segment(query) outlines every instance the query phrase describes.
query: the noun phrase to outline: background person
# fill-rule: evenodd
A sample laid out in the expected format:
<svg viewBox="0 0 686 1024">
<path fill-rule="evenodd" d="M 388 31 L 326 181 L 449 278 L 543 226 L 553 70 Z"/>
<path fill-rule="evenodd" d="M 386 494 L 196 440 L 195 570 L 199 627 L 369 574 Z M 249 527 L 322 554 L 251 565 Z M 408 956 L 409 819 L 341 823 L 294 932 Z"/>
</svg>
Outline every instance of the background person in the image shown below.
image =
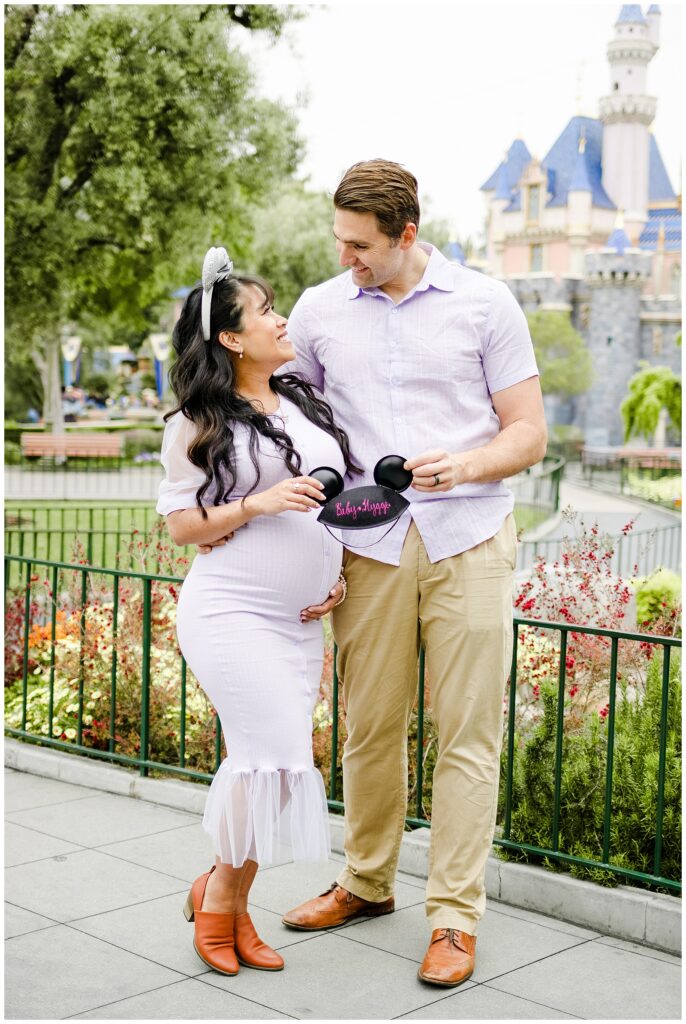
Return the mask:
<svg viewBox="0 0 686 1024">
<path fill-rule="evenodd" d="M 273 292 L 261 279 L 235 276 L 224 249 L 211 249 L 206 258 L 202 286 L 189 293 L 173 336 L 178 357 L 169 376 L 179 405 L 167 417 L 161 457 L 166 473 L 156 509 L 167 516 L 170 535 L 177 544 L 211 542 L 237 531 L 231 543 L 195 560 L 183 584 L 178 606 L 177 632 L 182 653 L 219 714 L 228 752 L 210 787 L 203 824 L 215 843 L 216 865 L 194 882 L 185 907 L 186 916 L 195 922 L 195 948 L 206 964 L 224 974 L 236 974 L 240 964 L 274 971 L 283 968 L 283 959 L 258 938 L 247 911 L 249 891 L 259 864 L 273 863 L 279 833 L 291 843 L 294 859 L 326 859 L 330 851 L 325 790 L 312 756 L 312 713 L 318 692 L 323 656 L 322 613 L 316 607 L 303 614 L 304 605 L 343 598 L 339 577 L 342 548 L 308 513 L 319 507 L 321 484 L 306 473 L 321 464 L 352 471 L 346 435 L 336 428 L 329 409 L 311 387 L 293 375 L 273 377 L 275 370 L 294 357 L 284 319 L 272 309 Z"/>
</svg>

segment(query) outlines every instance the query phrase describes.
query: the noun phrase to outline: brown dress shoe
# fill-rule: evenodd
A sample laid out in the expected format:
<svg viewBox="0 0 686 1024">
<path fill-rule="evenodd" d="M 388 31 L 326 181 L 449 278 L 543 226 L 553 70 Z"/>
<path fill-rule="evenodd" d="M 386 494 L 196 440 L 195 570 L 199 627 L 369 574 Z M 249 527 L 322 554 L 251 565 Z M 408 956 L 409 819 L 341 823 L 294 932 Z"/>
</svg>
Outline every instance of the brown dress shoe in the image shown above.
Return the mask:
<svg viewBox="0 0 686 1024">
<path fill-rule="evenodd" d="M 432 984 L 448 987 L 454 987 L 466 981 L 473 973 L 475 962 L 476 937 L 459 930 L 442 928 L 433 931 L 427 952 L 418 973 L 419 979 Z"/>
<path fill-rule="evenodd" d="M 289 912 L 283 917 L 282 922 L 289 927 L 302 930 L 321 930 L 336 927 L 356 918 L 381 916 L 393 912 L 395 908 L 393 896 L 382 902 L 369 901 L 356 896 L 335 883 L 325 893 L 300 905 Z"/>
<path fill-rule="evenodd" d="M 260 939 L 251 920 L 248 912 L 235 916 L 234 926 L 235 948 L 239 963 L 245 966 L 268 971 L 278 971 L 284 969 L 284 960 L 279 954 Z"/>
<path fill-rule="evenodd" d="M 215 870 L 214 865 L 210 871 L 200 876 L 195 880 L 189 893 L 184 908 L 184 914 L 187 920 L 195 923 L 194 949 L 202 961 L 217 972 L 231 976 L 236 975 L 240 969 L 234 946 L 234 914 L 206 912 L 201 910 L 207 882 L 211 873 Z"/>
</svg>

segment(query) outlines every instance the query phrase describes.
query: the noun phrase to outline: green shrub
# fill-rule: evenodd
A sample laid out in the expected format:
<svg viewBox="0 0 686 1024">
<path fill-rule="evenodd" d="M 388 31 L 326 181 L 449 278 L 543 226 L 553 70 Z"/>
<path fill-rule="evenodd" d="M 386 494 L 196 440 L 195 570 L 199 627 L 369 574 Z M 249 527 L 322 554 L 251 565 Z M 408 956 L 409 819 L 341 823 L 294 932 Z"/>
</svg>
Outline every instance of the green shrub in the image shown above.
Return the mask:
<svg viewBox="0 0 686 1024">
<path fill-rule="evenodd" d="M 4 444 L 4 459 L 6 465 L 18 465 L 21 461 L 21 448 L 19 444 L 15 442 L 6 440 Z"/>
<path fill-rule="evenodd" d="M 628 686 L 617 691 L 609 861 L 617 866 L 652 874 L 655 845 L 662 679 L 662 656 L 655 654 L 649 662 L 644 693 L 629 692 Z M 586 717 L 578 729 L 564 734 L 561 782 L 559 848 L 571 856 L 602 861 L 607 755 L 607 707 Z M 545 682 L 541 685 L 542 716 L 526 741 L 516 735 L 510 840 L 549 849 L 552 841 L 555 751 L 557 726 L 557 687 Z M 681 708 L 680 655 L 672 650 L 668 704 L 661 876 L 676 880 L 681 877 Z M 606 885 L 627 884 L 627 878 L 612 872 L 511 851 L 501 851 L 501 855 L 509 859 L 545 862 L 547 867 Z M 501 810 L 504 803 L 506 762 L 505 750 L 502 759 Z"/>
<path fill-rule="evenodd" d="M 143 453 L 159 453 L 162 441 L 162 432 L 158 430 L 144 429 L 133 429 L 126 432 L 124 436 L 124 454 L 125 458 L 132 458 Z"/>
<path fill-rule="evenodd" d="M 656 620 L 666 618 L 670 613 L 678 611 L 681 601 L 681 580 L 679 574 L 664 568 L 660 568 L 647 577 L 638 578 L 632 581 L 635 591 L 637 621 L 641 624 L 648 627 Z"/>
</svg>

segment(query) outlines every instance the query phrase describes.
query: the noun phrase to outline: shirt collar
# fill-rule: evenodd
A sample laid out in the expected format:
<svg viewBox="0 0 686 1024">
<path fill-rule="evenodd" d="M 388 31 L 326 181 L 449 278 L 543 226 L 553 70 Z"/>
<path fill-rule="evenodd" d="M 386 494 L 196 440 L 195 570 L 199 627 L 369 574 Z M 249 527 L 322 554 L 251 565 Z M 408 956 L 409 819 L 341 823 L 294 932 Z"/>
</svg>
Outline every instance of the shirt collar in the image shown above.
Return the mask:
<svg viewBox="0 0 686 1024">
<path fill-rule="evenodd" d="M 423 276 L 405 299 L 416 292 L 425 291 L 432 287 L 442 291 L 453 292 L 455 285 L 450 263 L 446 258 L 436 247 L 428 243 L 418 242 L 419 247 L 430 255 Z M 347 296 L 351 300 L 362 294 L 375 296 L 385 294 L 379 287 L 365 288 L 354 284 L 352 277 L 352 271 L 348 271 Z"/>
</svg>

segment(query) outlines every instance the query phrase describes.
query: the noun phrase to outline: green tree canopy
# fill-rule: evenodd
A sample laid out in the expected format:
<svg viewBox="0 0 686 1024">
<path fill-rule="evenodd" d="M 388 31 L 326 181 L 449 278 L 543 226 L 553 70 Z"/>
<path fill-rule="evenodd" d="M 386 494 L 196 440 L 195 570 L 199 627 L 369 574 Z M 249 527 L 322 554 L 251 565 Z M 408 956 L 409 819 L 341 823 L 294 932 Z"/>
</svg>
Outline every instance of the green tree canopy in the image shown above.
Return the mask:
<svg viewBox="0 0 686 1024">
<path fill-rule="evenodd" d="M 277 310 L 287 316 L 303 290 L 334 276 L 342 270 L 338 262 L 332 230 L 333 208 L 331 197 L 322 192 L 309 192 L 301 181 L 286 184 L 257 214 L 254 225 L 254 241 L 250 258 L 250 267 L 268 280 L 274 289 Z"/>
<path fill-rule="evenodd" d="M 666 410 L 668 417 L 676 431 L 680 430 L 682 406 L 682 382 L 668 366 L 651 366 L 644 360 L 640 364 L 641 369 L 630 379 L 628 394 L 620 408 L 624 424 L 624 442 L 635 436 L 649 438 L 656 434 L 662 410 Z"/>
<path fill-rule="evenodd" d="M 593 377 L 591 357 L 581 336 L 572 325 L 568 314 L 560 311 L 539 310 L 526 315 L 534 347 L 541 380 L 541 387 L 544 394 L 553 394 L 568 397 L 582 393 L 590 387 Z"/>
<path fill-rule="evenodd" d="M 248 61 L 235 41 L 236 23 L 276 34 L 295 8 L 264 5 L 30 5 L 5 7 L 6 123 L 6 327 L 11 344 L 31 351 L 46 380 L 52 366 L 50 390 L 59 392 L 57 343 L 60 327 L 69 321 L 77 327 L 83 311 L 140 332 L 150 324 L 152 307 L 182 280 L 197 279 L 205 247 L 222 239 L 238 259 L 249 250 L 252 202 L 258 202 L 298 165 L 299 145 L 292 113 L 257 96 Z"/>
</svg>

